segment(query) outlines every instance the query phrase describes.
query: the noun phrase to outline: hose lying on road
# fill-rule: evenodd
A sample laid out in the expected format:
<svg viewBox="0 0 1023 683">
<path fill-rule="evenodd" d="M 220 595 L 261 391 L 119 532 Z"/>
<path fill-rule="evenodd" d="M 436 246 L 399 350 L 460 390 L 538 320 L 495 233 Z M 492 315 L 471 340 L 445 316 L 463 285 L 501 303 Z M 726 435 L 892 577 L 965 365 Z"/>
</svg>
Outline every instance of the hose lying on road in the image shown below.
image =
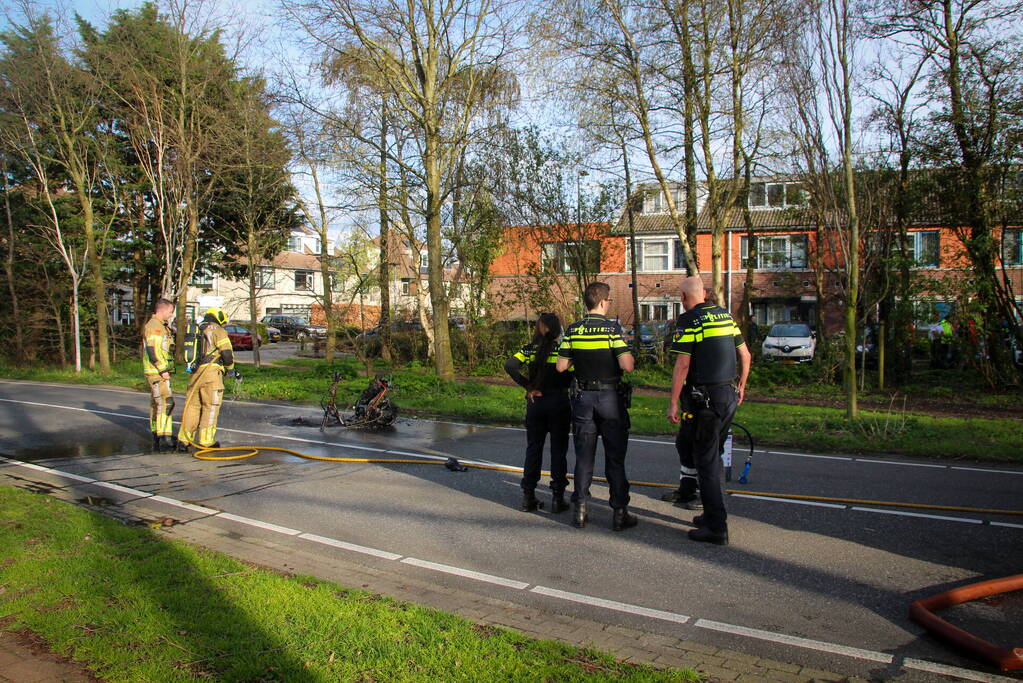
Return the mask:
<svg viewBox="0 0 1023 683">
<path fill-rule="evenodd" d="M 476 462 L 458 461 L 453 458 L 447 460 L 337 457 L 312 455 L 285 448 L 261 446 L 232 446 L 216 448 L 200 448 L 193 453 L 196 459 L 210 461 L 226 461 L 241 460 L 254 457 L 261 452 L 278 452 L 305 459 L 329 462 L 354 463 L 441 465 L 457 471 L 467 468 L 518 473 L 523 471 L 522 467 Z M 830 497 L 748 491 L 741 489 L 726 489 L 726 493 L 757 497 L 891 507 L 964 512 L 979 514 L 1018 515 L 1023 516 L 1023 510 L 984 509 L 968 507 Z M 649 487 L 676 488 L 677 484 L 637 481 L 630 481 L 631 485 Z M 606 482 L 605 478 L 595 476 L 593 481 Z M 550 472 L 544 471 L 541 475 L 550 476 Z"/>
</svg>

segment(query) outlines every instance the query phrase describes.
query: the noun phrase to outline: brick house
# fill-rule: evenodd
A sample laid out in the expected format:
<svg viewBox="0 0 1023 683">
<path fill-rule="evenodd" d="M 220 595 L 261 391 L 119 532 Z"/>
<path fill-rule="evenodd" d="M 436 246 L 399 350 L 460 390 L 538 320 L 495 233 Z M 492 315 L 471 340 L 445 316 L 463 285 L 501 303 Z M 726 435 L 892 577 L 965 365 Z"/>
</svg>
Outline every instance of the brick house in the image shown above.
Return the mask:
<svg viewBox="0 0 1023 683">
<path fill-rule="evenodd" d="M 806 198 L 799 180 L 793 177 L 777 176 L 753 179 L 748 200 L 758 248 L 750 311 L 754 321 L 764 325 L 787 320 L 802 320 L 815 324 L 817 306 L 823 305 L 827 330 L 841 329 L 841 290 L 836 283 L 834 248 L 826 244 L 822 256 L 825 266 L 823 303 L 817 301 L 813 260 L 817 247 L 817 231 L 800 209 Z M 686 273 L 684 251 L 671 222 L 660 186 L 648 184 L 635 195 L 632 218 L 636 237 L 639 322 L 671 320 L 681 313 L 679 286 Z M 567 226 L 508 227 L 501 256 L 494 261 L 491 297 L 497 319 L 535 319 L 536 311 L 530 309 L 529 287 L 537 287 L 535 273 L 560 268 L 548 256 Z M 940 318 L 954 303 L 954 281 L 961 276 L 967 264 L 957 232 L 930 220 L 918 220 L 909 229 L 909 251 L 916 264 L 913 272 L 924 275 L 936 285 L 919 292 L 921 321 Z M 632 302 L 628 215 L 624 212 L 613 224 L 590 224 L 580 237 L 599 243 L 599 271 L 592 278 L 607 282 L 612 288 L 611 315 L 619 318 L 627 328 L 635 324 Z M 746 279 L 747 233 L 742 210 L 731 210 L 726 218 L 723 250 L 725 306 L 738 317 Z M 1011 227 L 998 235 L 1002 242 L 1003 277 L 1011 282 L 1014 292 L 1023 293 L 1023 243 L 1019 227 Z M 695 250 L 705 284 L 711 291 L 711 218 L 701 194 L 698 199 L 698 231 Z M 557 275 L 560 312 L 572 316 L 580 292 L 569 266 Z M 680 185 L 672 188 L 678 206 L 685 200 Z"/>
</svg>

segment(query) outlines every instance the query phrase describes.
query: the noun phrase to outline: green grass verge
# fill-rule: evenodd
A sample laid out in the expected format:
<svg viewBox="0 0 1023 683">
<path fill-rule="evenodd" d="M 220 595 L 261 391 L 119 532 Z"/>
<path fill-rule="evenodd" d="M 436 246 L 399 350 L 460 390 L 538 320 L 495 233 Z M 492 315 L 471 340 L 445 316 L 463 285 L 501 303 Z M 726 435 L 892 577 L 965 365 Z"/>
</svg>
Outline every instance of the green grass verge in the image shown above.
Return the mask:
<svg viewBox="0 0 1023 683">
<path fill-rule="evenodd" d="M 460 617 L 306 577 L 287 577 L 241 563 L 224 555 L 166 539 L 146 527 L 127 527 L 109 518 L 42 495 L 0 486 L 0 613 L 8 629 L 27 628 L 39 634 L 55 650 L 85 664 L 109 681 L 187 681 L 203 678 L 229 681 L 286 680 L 290 681 L 583 680 L 672 681 L 698 680 L 692 670 L 660 671 L 624 663 L 602 653 L 529 638 L 512 631 L 480 625 Z"/>
<path fill-rule="evenodd" d="M 758 444 L 825 452 L 874 453 L 1023 463 L 1023 421 L 1015 419 L 993 419 L 938 417 L 892 411 L 861 410 L 861 420 L 847 421 L 841 408 L 748 402 L 739 408 L 736 419 L 752 431 Z M 404 411 L 427 415 L 506 424 L 521 424 L 524 411 L 522 391 L 516 387 L 473 381 L 450 383 L 438 379 L 427 370 L 400 369 L 393 371 L 397 402 Z M 338 397 L 351 402 L 366 385 L 361 365 L 352 359 L 341 359 L 328 366 L 323 360 L 289 359 L 286 367 L 245 368 L 240 397 L 261 400 L 318 402 L 328 387 L 331 371 L 344 374 Z M 0 376 L 46 381 L 112 384 L 144 389 L 137 362 L 123 361 L 108 375 L 85 371 L 78 377 L 71 371 L 0 365 Z M 666 398 L 635 396 L 631 413 L 634 433 L 670 435 L 676 431 L 665 419 Z M 183 390 L 187 375 L 177 373 L 176 387 Z M 228 380 L 227 396 L 233 395 L 233 384 Z"/>
</svg>

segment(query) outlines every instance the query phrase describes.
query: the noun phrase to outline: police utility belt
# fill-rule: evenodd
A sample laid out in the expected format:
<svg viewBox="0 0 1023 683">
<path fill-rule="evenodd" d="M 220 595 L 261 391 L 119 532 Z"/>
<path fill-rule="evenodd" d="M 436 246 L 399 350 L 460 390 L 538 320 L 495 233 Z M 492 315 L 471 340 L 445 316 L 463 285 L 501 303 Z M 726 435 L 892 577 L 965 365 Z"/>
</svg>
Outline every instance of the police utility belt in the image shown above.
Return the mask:
<svg viewBox="0 0 1023 683">
<path fill-rule="evenodd" d="M 631 403 L 633 388 L 631 383 L 619 379 L 603 380 L 605 379 L 589 380 L 581 380 L 577 378 L 573 378 L 570 390 L 570 396 L 574 398 L 578 396 L 581 391 L 615 391 L 623 403 L 626 409 L 631 408 Z"/>
</svg>

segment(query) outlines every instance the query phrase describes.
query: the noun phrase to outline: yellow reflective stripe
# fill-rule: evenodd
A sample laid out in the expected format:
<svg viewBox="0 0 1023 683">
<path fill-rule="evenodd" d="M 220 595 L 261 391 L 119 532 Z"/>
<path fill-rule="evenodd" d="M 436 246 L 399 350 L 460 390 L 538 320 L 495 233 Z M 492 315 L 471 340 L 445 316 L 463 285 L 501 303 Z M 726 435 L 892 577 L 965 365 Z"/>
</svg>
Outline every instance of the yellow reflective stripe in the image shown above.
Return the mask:
<svg viewBox="0 0 1023 683">
<path fill-rule="evenodd" d="M 231 348 L 231 343 L 229 338 L 225 338 L 216 342 L 216 348 L 221 349 L 226 349 Z"/>
<path fill-rule="evenodd" d="M 746 345 L 745 341 L 741 342 L 743 343 L 737 345 L 736 348 L 740 348 Z"/>
<path fill-rule="evenodd" d="M 620 338 L 610 340 L 612 348 L 621 348 L 627 346 L 625 342 Z"/>
<path fill-rule="evenodd" d="M 704 338 L 729 337 L 734 336 L 734 331 L 730 328 L 722 328 L 718 329 L 706 329 L 703 334 Z"/>
<path fill-rule="evenodd" d="M 668 352 L 683 355 L 691 355 L 691 352 L 687 351 L 680 350 L 672 348 Z"/>
<path fill-rule="evenodd" d="M 547 359 L 548 364 L 549 363 L 556 363 L 558 357 L 554 354 L 550 354 Z"/>
<path fill-rule="evenodd" d="M 513 357 L 523 363 L 528 362 L 528 357 L 520 352 L 518 352 L 513 355 Z"/>
<path fill-rule="evenodd" d="M 696 339 L 696 335 L 692 333 L 685 333 L 681 335 L 677 335 L 673 340 L 673 343 L 681 343 L 694 342 Z"/>
<path fill-rule="evenodd" d="M 606 338 L 600 341 L 575 341 L 573 344 L 573 348 L 580 350 L 590 350 L 607 349 L 612 348 L 609 344 L 609 340 Z"/>
</svg>

